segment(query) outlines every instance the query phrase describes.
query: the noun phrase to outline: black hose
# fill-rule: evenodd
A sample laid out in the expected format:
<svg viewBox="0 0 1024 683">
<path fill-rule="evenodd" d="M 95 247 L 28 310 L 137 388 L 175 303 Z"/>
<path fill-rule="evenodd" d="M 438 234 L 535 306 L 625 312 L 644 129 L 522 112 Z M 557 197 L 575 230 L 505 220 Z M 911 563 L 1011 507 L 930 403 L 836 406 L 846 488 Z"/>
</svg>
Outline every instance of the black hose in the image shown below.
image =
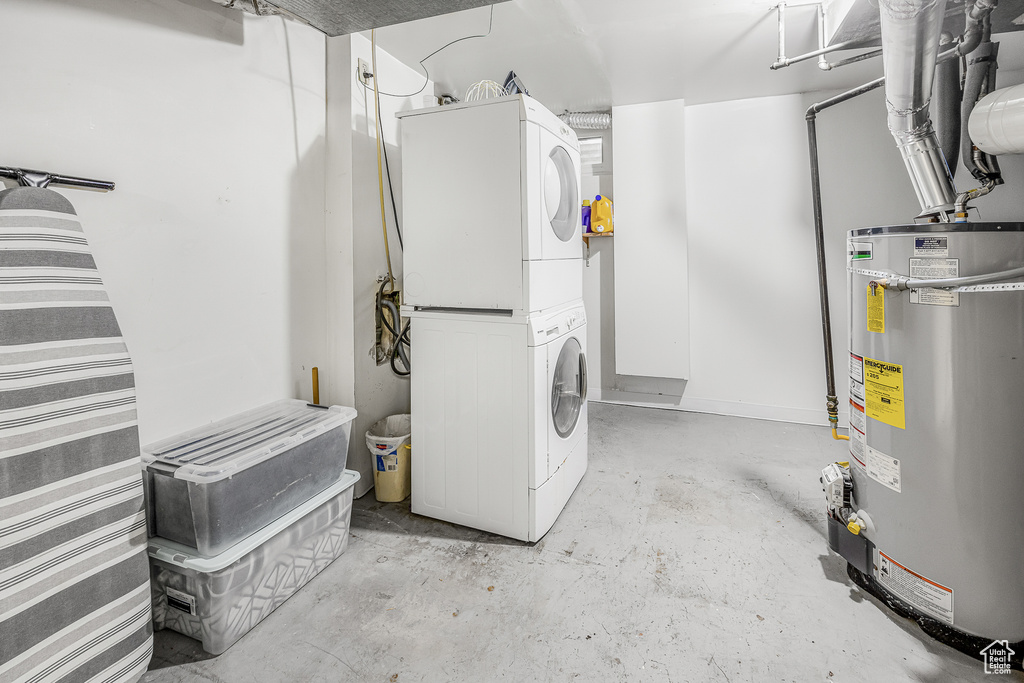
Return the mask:
<svg viewBox="0 0 1024 683">
<path fill-rule="evenodd" d="M 411 373 L 411 364 L 407 353 L 404 347 L 410 345 L 409 336 L 410 322 L 402 327 L 398 308 L 392 301 L 382 298 L 384 282 L 378 292 L 378 314 L 383 325 L 391 333 L 393 340 L 389 360 L 392 371 L 397 375 L 402 377 L 407 376 Z M 382 313 L 385 308 L 391 315 L 391 320 L 395 322 L 395 327 L 388 321 L 388 317 Z M 396 358 L 401 361 L 405 368 L 404 372 L 396 367 Z"/>
<path fill-rule="evenodd" d="M 375 302 L 375 308 L 376 324 L 384 324 L 390 331 L 391 329 L 387 322 L 382 315 L 382 303 L 384 299 L 383 294 L 384 287 L 393 282 L 389 276 L 384 276 L 378 289 Z"/>
<path fill-rule="evenodd" d="M 955 176 L 960 149 L 962 92 L 960 78 L 960 64 L 958 59 L 948 59 L 937 64 L 934 79 L 934 96 L 935 126 L 941 150 L 951 178 Z"/>
<path fill-rule="evenodd" d="M 968 130 L 970 116 L 977 102 L 981 98 L 983 89 L 989 74 L 990 66 L 989 62 L 994 59 L 992 42 L 982 44 L 968 57 L 964 87 L 962 98 L 961 125 L 961 159 L 966 169 L 977 179 L 981 181 L 988 179 L 988 175 L 974 163 L 974 146 Z"/>
<path fill-rule="evenodd" d="M 409 338 L 410 321 L 406 323 L 393 346 L 390 361 L 390 365 L 393 373 L 400 377 L 410 376 L 411 372 L 411 363 L 404 347 L 412 345 Z M 396 365 L 396 358 L 400 359 L 406 369 L 405 371 L 399 370 Z"/>
<path fill-rule="evenodd" d="M 396 305 L 391 301 L 383 298 L 380 303 L 382 307 L 388 310 L 391 314 L 393 321 L 400 321 L 398 310 Z M 396 340 L 398 339 L 399 333 L 388 321 L 387 317 L 383 315 L 383 309 L 381 319 L 381 320 L 386 329 L 391 333 Z"/>
<path fill-rule="evenodd" d="M 406 376 L 410 374 L 411 366 L 409 359 L 404 347 L 410 344 L 407 337 L 409 323 L 407 323 L 400 332 L 394 335 L 391 351 L 389 358 L 391 368 L 394 373 L 399 376 Z M 401 371 L 395 366 L 396 357 L 400 359 L 406 371 Z M 394 304 L 390 302 L 386 302 L 390 310 L 395 310 Z"/>
<path fill-rule="evenodd" d="M 982 89 L 981 96 L 983 97 L 996 90 L 996 81 L 998 66 L 998 57 L 999 43 L 991 43 L 992 47 L 991 58 L 989 62 L 989 71 L 984 85 Z M 982 152 L 982 160 L 986 167 L 988 178 L 996 182 L 996 184 L 1003 184 L 1000 167 L 996 156 Z M 986 15 L 986 25 L 990 34 L 990 25 L 991 17 Z"/>
<path fill-rule="evenodd" d="M 392 316 L 392 320 L 399 321 L 398 325 L 401 331 L 397 331 L 389 323 L 388 325 L 386 316 L 382 316 L 382 320 L 393 336 L 393 341 L 389 360 L 392 371 L 399 376 L 409 376 L 411 369 L 411 365 L 407 354 L 404 347 L 409 345 L 408 335 L 409 329 L 409 322 L 402 328 L 397 306 L 392 302 L 388 300 L 383 300 L 382 305 L 388 309 Z M 400 359 L 406 371 L 399 370 L 395 364 L 396 358 Z"/>
</svg>

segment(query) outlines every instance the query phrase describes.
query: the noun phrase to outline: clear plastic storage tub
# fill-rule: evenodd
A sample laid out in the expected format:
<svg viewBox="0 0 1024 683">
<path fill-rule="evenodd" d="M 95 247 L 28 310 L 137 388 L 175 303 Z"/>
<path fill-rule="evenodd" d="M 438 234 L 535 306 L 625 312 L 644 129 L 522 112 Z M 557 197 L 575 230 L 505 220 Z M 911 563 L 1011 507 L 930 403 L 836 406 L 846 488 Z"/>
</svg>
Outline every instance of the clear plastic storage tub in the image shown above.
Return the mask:
<svg viewBox="0 0 1024 683">
<path fill-rule="evenodd" d="M 144 447 L 142 455 L 150 534 L 187 546 L 206 556 L 217 555 L 339 481 L 345 471 L 351 424 L 357 412 L 351 408 L 314 406 L 300 400 L 282 400 Z"/>
<path fill-rule="evenodd" d="M 347 547 L 354 489 L 360 474 L 347 470 L 341 481 L 277 521 L 214 558 L 205 558 L 182 546 L 159 538 L 149 539 L 155 629 L 167 628 L 201 641 L 204 650 L 214 655 L 221 654 L 342 554 Z"/>
</svg>

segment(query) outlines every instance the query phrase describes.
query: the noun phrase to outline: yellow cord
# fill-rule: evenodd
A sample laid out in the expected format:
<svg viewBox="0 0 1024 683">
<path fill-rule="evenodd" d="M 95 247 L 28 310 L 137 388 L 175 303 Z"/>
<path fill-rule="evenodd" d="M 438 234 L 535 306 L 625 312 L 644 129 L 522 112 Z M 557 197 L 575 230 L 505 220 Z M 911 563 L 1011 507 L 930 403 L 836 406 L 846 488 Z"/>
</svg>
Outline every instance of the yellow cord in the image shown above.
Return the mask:
<svg viewBox="0 0 1024 683">
<path fill-rule="evenodd" d="M 382 123 L 379 119 L 379 104 L 378 75 L 376 63 L 376 53 L 375 30 L 371 30 L 371 40 L 374 99 L 374 112 L 377 155 L 378 177 L 381 219 L 389 281 L 389 292 L 394 291 L 395 282 L 392 269 L 390 255 L 385 212 L 383 178 L 381 148 L 383 133 Z"/>
<path fill-rule="evenodd" d="M 844 440 L 849 441 L 850 437 L 846 435 L 842 435 L 838 434 L 836 427 L 832 427 L 832 433 L 834 440 Z"/>
</svg>

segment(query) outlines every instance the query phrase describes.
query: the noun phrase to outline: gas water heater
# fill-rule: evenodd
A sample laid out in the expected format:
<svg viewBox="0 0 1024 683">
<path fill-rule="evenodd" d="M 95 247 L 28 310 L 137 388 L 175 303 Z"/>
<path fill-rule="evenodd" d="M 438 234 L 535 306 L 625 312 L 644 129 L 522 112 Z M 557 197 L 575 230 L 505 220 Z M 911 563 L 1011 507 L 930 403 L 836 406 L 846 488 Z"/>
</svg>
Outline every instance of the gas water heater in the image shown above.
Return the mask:
<svg viewBox="0 0 1024 683">
<path fill-rule="evenodd" d="M 1018 517 L 1024 492 L 1024 445 L 1018 432 L 1024 419 L 1024 268 L 1024 223 L 961 222 L 902 225 L 852 230 L 848 237 L 850 461 L 831 465 L 821 474 L 828 501 L 829 546 L 848 560 L 850 577 L 902 614 L 916 618 L 928 632 L 973 655 L 994 640 L 1007 640 L 1019 654 L 1024 648 L 1012 645 L 1024 640 L 1024 525 Z"/>
<path fill-rule="evenodd" d="M 811 106 L 807 117 L 827 385 L 826 404 L 834 438 L 839 439 L 835 369 L 849 362 L 849 455 L 825 468 L 820 477 L 826 496 L 829 547 L 847 560 L 850 578 L 898 613 L 916 620 L 929 635 L 988 662 L 996 644 L 1007 658 L 999 663 L 1021 668 L 1024 651 L 1024 526 L 1018 518 L 1024 491 L 1024 445 L 1018 435 L 1024 413 L 1024 222 L 977 222 L 971 203 L 1004 183 L 995 154 L 1024 153 L 1024 87 L 995 90 L 998 49 L 993 26 L 1020 13 L 996 0 L 877 0 L 884 77 Z M 847 240 L 849 359 L 833 359 L 815 123 L 816 113 L 884 85 L 889 127 L 922 210 L 913 223 L 851 230 Z M 960 190 L 953 180 L 958 167 L 964 168 Z M 938 113 L 936 130 L 929 115 L 930 103 Z"/>
</svg>

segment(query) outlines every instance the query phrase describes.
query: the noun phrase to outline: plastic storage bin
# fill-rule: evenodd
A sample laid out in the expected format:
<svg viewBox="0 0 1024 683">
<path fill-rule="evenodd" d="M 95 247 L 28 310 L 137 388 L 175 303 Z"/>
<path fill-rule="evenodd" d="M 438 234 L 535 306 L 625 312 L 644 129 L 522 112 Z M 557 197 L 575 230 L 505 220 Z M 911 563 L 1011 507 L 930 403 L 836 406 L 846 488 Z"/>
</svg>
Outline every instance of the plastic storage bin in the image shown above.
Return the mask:
<svg viewBox="0 0 1024 683">
<path fill-rule="evenodd" d="M 313 406 L 300 400 L 282 400 L 145 447 L 142 454 L 150 536 L 158 536 L 192 548 L 205 557 L 217 555 L 339 481 L 345 470 L 352 421 L 356 415 L 354 408 Z"/>
<path fill-rule="evenodd" d="M 359 478 L 358 472 L 346 471 L 341 481 L 275 522 L 216 557 L 205 558 L 182 546 L 159 538 L 150 539 L 149 549 L 155 629 L 167 628 L 201 641 L 205 651 L 216 655 L 225 651 L 343 553 L 348 544 L 354 487 Z"/>
</svg>

